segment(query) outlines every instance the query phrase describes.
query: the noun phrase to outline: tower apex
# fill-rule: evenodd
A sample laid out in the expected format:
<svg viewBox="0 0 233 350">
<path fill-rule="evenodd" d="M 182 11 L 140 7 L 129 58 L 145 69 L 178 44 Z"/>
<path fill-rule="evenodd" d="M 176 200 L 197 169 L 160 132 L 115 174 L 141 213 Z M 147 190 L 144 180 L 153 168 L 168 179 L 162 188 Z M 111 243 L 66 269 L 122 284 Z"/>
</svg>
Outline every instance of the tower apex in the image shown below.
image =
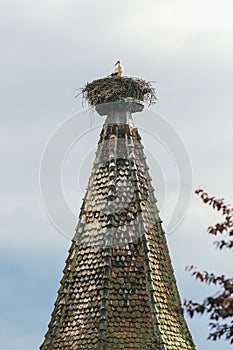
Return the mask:
<svg viewBox="0 0 233 350">
<path fill-rule="evenodd" d="M 124 77 L 106 77 L 86 84 L 82 91 L 83 96 L 97 111 L 101 115 L 108 115 L 102 129 L 86 192 L 80 212 L 76 230 L 69 253 L 48 330 L 40 350 L 192 350 L 197 350 L 185 320 L 167 243 L 159 214 L 140 135 L 131 118 L 131 114 L 143 109 L 144 104 L 150 105 L 156 102 L 155 90 L 150 83 L 138 78 Z"/>
</svg>

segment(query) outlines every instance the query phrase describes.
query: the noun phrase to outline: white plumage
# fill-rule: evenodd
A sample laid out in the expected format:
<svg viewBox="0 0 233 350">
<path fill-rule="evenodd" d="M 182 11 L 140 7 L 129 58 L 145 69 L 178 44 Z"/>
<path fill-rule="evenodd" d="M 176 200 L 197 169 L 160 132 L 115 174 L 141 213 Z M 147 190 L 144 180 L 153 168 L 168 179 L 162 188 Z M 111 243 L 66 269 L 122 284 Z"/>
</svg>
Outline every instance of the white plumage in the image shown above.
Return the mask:
<svg viewBox="0 0 233 350">
<path fill-rule="evenodd" d="M 122 65 L 120 60 L 118 60 L 115 65 L 116 66 L 112 73 L 111 72 L 111 76 L 116 76 L 121 77 L 123 74 L 124 69 Z"/>
</svg>

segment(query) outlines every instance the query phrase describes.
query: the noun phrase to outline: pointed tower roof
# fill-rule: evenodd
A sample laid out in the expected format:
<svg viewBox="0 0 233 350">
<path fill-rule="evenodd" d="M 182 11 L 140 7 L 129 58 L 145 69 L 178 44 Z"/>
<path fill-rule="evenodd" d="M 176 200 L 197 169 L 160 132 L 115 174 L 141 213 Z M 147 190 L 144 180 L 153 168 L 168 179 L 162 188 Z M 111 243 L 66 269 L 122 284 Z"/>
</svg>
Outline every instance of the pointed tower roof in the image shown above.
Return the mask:
<svg viewBox="0 0 233 350">
<path fill-rule="evenodd" d="M 142 99 L 137 100 L 129 94 L 129 98 L 120 96 L 115 102 L 109 101 L 105 104 L 96 107 L 100 114 L 108 114 L 100 135 L 98 146 L 85 197 L 81 209 L 75 236 L 72 242 L 50 324 L 43 343 L 40 350 L 109 350 L 117 349 L 134 350 L 138 349 L 171 350 L 192 350 L 196 349 L 185 320 L 170 258 L 165 235 L 161 224 L 140 136 L 132 120 L 132 112 L 142 110 Z M 120 80 L 125 78 L 111 78 Z"/>
</svg>

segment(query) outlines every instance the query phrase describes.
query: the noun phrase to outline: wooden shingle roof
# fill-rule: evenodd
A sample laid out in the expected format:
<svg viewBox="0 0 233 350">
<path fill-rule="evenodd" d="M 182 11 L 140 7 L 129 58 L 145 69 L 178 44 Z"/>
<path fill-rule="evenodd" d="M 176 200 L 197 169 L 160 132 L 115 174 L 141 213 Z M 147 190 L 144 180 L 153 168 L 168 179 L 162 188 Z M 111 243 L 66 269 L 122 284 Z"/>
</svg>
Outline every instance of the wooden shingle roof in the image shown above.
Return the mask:
<svg viewBox="0 0 233 350">
<path fill-rule="evenodd" d="M 139 349 L 144 350 L 192 350 L 196 349 L 185 320 L 170 258 L 165 235 L 161 224 L 140 136 L 133 123 L 130 109 L 110 112 L 102 130 L 85 197 L 81 209 L 75 236 L 72 243 L 52 316 L 41 350 L 112 350 L 116 349 L 133 350 Z"/>
</svg>

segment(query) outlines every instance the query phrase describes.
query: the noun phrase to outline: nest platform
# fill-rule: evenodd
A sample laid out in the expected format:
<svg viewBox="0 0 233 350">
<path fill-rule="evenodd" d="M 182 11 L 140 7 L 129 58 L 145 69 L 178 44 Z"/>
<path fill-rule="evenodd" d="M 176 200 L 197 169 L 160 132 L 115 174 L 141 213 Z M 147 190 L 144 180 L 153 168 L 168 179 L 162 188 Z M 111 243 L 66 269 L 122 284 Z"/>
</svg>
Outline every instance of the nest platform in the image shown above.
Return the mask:
<svg viewBox="0 0 233 350">
<path fill-rule="evenodd" d="M 149 106 L 156 103 L 156 97 L 155 90 L 152 86 L 150 82 L 144 80 L 139 78 L 122 76 L 124 77 L 113 77 L 109 76 L 104 78 L 98 79 L 86 84 L 81 90 L 83 97 L 88 103 L 91 106 L 95 107 L 97 111 L 100 115 L 106 115 L 109 111 L 113 110 L 121 105 L 122 108 L 130 108 L 132 113 L 137 112 L 142 110 L 145 104 Z"/>
</svg>

